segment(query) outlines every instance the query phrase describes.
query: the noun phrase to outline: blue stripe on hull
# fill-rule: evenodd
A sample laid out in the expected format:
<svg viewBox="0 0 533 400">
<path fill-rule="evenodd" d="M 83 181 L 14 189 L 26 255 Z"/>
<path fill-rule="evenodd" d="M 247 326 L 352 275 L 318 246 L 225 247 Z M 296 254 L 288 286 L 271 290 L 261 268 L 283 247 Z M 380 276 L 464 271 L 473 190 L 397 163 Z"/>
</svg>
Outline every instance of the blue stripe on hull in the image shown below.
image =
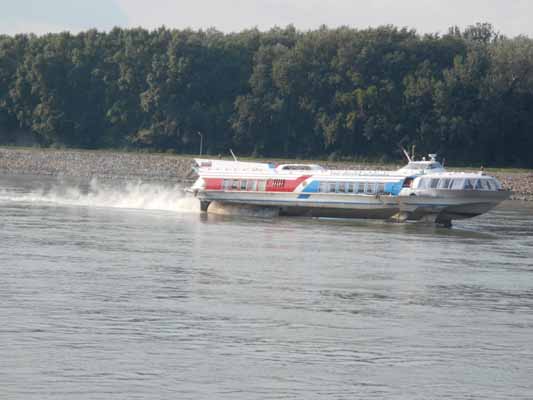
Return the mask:
<svg viewBox="0 0 533 400">
<path fill-rule="evenodd" d="M 403 183 L 403 179 L 396 182 L 389 182 L 385 183 L 385 192 L 390 193 L 393 195 L 398 195 L 402 188 Z M 309 183 L 303 188 L 302 193 L 319 193 L 320 181 L 314 180 Z M 353 181 L 346 180 L 346 182 L 351 182 Z"/>
<path fill-rule="evenodd" d="M 302 191 L 302 192 L 307 193 L 317 193 L 319 190 L 319 181 L 311 181 Z"/>
</svg>

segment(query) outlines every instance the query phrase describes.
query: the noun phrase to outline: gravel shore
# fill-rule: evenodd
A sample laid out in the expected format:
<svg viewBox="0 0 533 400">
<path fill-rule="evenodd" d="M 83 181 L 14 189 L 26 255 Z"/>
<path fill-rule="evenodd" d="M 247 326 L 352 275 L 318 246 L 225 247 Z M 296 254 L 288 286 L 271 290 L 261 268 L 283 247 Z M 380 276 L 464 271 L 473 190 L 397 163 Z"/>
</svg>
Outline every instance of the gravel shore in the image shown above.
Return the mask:
<svg viewBox="0 0 533 400">
<path fill-rule="evenodd" d="M 82 177 L 111 178 L 175 181 L 186 181 L 192 179 L 192 159 L 188 157 L 182 157 L 174 155 L 99 151 L 32 149 L 0 148 L 0 173 Z"/>
<path fill-rule="evenodd" d="M 0 173 L 82 177 L 113 178 L 136 179 L 159 181 L 190 182 L 195 178 L 191 168 L 193 163 L 191 157 L 162 154 L 128 153 L 124 152 L 40 149 L 0 148 Z M 520 200 L 533 201 L 533 170 L 524 172 L 506 172 L 488 173 L 500 179 L 504 187 L 514 192 L 513 199 Z M 345 163 L 331 163 L 321 163 L 330 168 L 369 169 L 368 165 Z"/>
</svg>

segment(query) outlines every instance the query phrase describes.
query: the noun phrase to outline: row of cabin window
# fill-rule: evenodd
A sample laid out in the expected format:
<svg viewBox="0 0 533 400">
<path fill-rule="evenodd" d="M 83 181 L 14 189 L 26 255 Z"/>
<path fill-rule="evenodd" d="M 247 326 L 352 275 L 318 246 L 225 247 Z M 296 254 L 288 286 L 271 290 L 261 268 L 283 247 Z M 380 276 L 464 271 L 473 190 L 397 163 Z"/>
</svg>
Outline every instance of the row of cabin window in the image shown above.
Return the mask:
<svg viewBox="0 0 533 400">
<path fill-rule="evenodd" d="M 266 180 L 260 180 L 244 179 L 240 180 L 234 179 L 223 179 L 223 190 L 232 190 L 255 191 L 266 191 Z M 284 187 L 284 181 L 282 186 L 280 182 L 276 184 L 281 185 L 276 187 Z"/>
<path fill-rule="evenodd" d="M 501 186 L 494 180 L 490 178 L 478 178 L 480 179 L 472 178 L 421 178 L 418 188 L 421 189 L 438 189 L 461 190 L 482 190 L 497 191 Z"/>
<path fill-rule="evenodd" d="M 320 182 L 318 191 L 322 193 L 342 193 L 365 194 L 386 194 L 385 189 L 385 183 L 365 182 Z"/>
</svg>

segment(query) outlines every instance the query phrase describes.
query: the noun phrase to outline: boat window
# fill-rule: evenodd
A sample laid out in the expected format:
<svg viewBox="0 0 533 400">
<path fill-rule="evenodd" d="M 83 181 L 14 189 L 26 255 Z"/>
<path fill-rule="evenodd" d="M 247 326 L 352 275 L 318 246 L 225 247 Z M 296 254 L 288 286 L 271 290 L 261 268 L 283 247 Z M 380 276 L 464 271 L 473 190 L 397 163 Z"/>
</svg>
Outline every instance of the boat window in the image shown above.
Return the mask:
<svg viewBox="0 0 533 400">
<path fill-rule="evenodd" d="M 383 183 L 378 183 L 377 186 L 377 193 L 380 194 L 384 194 L 385 192 L 385 184 Z"/>
<path fill-rule="evenodd" d="M 332 193 L 336 192 L 336 184 L 337 186 L 336 182 L 333 182 L 329 183 L 329 192 Z"/>
<path fill-rule="evenodd" d="M 311 170 L 313 169 L 312 166 L 308 165 L 294 164 L 288 164 L 290 165 L 286 165 L 281 168 L 283 170 Z"/>
<path fill-rule="evenodd" d="M 358 182 L 357 185 L 357 193 L 364 193 L 365 189 L 365 183 L 361 182 Z"/>
<path fill-rule="evenodd" d="M 501 186 L 498 181 L 488 178 L 490 179 L 486 179 L 486 185 L 487 185 L 489 189 L 488 190 L 496 191 L 501 189 Z"/>
<path fill-rule="evenodd" d="M 491 188 L 488 180 L 486 179 L 479 179 L 479 181 L 478 181 L 481 186 L 481 189 L 484 190 L 491 190 Z"/>
<path fill-rule="evenodd" d="M 478 179 L 475 184 L 475 186 L 474 186 L 476 190 L 481 190 L 483 189 L 481 181 L 482 181 L 482 179 Z"/>
<path fill-rule="evenodd" d="M 368 183 L 366 184 L 365 193 L 370 194 L 374 193 L 375 191 L 375 184 L 373 183 Z"/>
<path fill-rule="evenodd" d="M 225 179 L 223 181 L 223 190 L 229 190 L 231 187 L 231 180 Z"/>
<path fill-rule="evenodd" d="M 442 165 L 438 162 L 433 162 L 429 164 L 428 164 L 426 168 L 427 169 L 441 169 L 442 167 Z"/>
<path fill-rule="evenodd" d="M 429 188 L 430 180 L 429 178 L 421 178 L 418 184 L 418 189 L 427 189 Z"/>
<path fill-rule="evenodd" d="M 247 180 L 241 180 L 240 189 L 241 190 L 246 190 L 247 184 Z"/>
<path fill-rule="evenodd" d="M 407 164 L 407 169 L 417 170 L 421 170 L 425 169 L 425 166 L 416 162 L 411 162 Z"/>
<path fill-rule="evenodd" d="M 264 180 L 259 180 L 258 183 L 258 191 L 265 191 L 266 189 L 266 181 Z"/>
<path fill-rule="evenodd" d="M 350 182 L 349 182 L 345 185 L 347 185 L 346 189 L 347 193 L 353 193 L 354 191 L 354 183 Z"/>
<path fill-rule="evenodd" d="M 474 183 L 475 185 L 474 179 L 467 179 L 465 180 L 464 189 L 467 190 L 473 190 L 474 188 Z"/>
<path fill-rule="evenodd" d="M 247 186 L 247 190 L 250 191 L 255 191 L 257 186 L 257 181 L 255 180 L 248 180 Z"/>
<path fill-rule="evenodd" d="M 410 188 L 413 183 L 413 178 L 405 178 L 405 180 L 403 182 L 402 187 L 408 187 Z"/>
<path fill-rule="evenodd" d="M 319 187 L 319 192 L 320 192 L 324 193 L 328 191 L 328 189 L 327 182 L 320 182 Z"/>
<path fill-rule="evenodd" d="M 344 182 L 340 182 L 338 185 L 338 192 L 341 193 L 345 193 L 345 184 Z"/>
<path fill-rule="evenodd" d="M 464 179 L 453 179 L 450 188 L 453 190 L 462 190 L 464 186 Z"/>
<path fill-rule="evenodd" d="M 437 178 L 432 178 L 430 182 L 430 186 L 432 189 L 436 189 L 437 188 L 439 183 L 439 179 Z"/>
<path fill-rule="evenodd" d="M 233 190 L 237 190 L 239 187 L 239 181 L 237 180 L 232 180 L 232 184 L 231 189 Z"/>
<path fill-rule="evenodd" d="M 409 177 L 405 179 L 402 185 L 403 188 L 410 188 L 413 182 L 413 178 Z"/>
<path fill-rule="evenodd" d="M 447 178 L 441 178 L 438 185 L 438 189 L 448 189 L 450 184 L 451 179 Z"/>
</svg>

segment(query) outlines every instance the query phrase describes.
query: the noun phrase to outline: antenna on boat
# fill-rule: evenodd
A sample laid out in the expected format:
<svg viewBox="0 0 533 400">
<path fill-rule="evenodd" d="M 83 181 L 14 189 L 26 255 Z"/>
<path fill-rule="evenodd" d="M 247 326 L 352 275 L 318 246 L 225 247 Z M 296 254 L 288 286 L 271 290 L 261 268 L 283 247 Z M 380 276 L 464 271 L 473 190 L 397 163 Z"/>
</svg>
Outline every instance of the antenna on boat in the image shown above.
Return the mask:
<svg viewBox="0 0 533 400">
<path fill-rule="evenodd" d="M 230 153 L 232 156 L 234 160 L 235 161 L 237 162 L 238 160 L 233 151 L 231 150 L 233 149 L 229 149 Z"/>
<path fill-rule="evenodd" d="M 412 160 L 409 154 L 403 146 L 399 145 L 399 146 L 403 153 L 406 157 L 408 161 L 409 162 L 413 161 Z"/>
</svg>

